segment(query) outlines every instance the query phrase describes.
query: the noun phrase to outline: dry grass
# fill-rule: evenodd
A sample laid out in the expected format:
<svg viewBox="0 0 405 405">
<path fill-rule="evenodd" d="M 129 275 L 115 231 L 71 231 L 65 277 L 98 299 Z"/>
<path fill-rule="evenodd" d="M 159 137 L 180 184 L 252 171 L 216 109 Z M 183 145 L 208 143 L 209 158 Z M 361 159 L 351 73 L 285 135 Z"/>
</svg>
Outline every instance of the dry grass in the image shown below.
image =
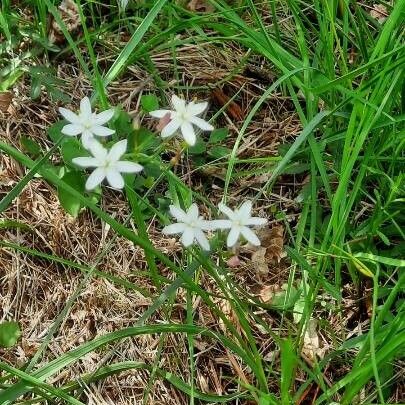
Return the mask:
<svg viewBox="0 0 405 405">
<path fill-rule="evenodd" d="M 138 273 L 146 268 L 143 252 L 117 236 L 88 211 L 82 212 L 77 219 L 72 219 L 60 208 L 55 191 L 38 177 L 30 183 L 4 214 L 4 218 L 13 219 L 28 225 L 30 230 L 0 230 L 0 239 L 17 242 L 26 247 L 91 266 L 96 264 L 100 270 L 128 280 L 145 290 L 146 294 L 116 286 L 110 281 L 100 278 L 90 278 L 48 348 L 40 364 L 98 336 L 133 324 L 152 301 L 147 295 L 155 296 L 158 292 L 148 278 Z M 25 364 L 37 350 L 54 321 L 83 278 L 82 272 L 46 260 L 2 248 L 0 252 L 0 319 L 16 318 L 22 323 L 23 339 L 14 349 L 0 351 L 0 356 L 16 366 Z M 245 114 L 266 86 L 262 79 L 239 65 L 244 55 L 239 49 L 218 49 L 208 46 L 188 46 L 178 51 L 178 73 L 183 86 L 212 83 L 225 78 L 233 71 L 238 72 L 221 87 L 231 97 L 241 88 L 236 101 Z M 189 373 L 187 337 L 181 335 L 163 336 L 146 336 L 128 340 L 114 347 L 114 353 L 108 348 L 92 353 L 73 366 L 59 374 L 50 382 L 62 384 L 81 374 L 94 371 L 106 361 L 135 360 L 152 364 L 161 345 L 160 367 L 188 381 Z M 293 139 L 300 129 L 289 100 L 274 96 L 252 122 L 240 146 L 240 156 L 276 156 L 279 144 Z M 19 139 L 24 134 L 45 148 L 50 146 L 45 130 L 58 119 L 57 107 L 44 96 L 40 102 L 33 102 L 26 96 L 27 88 L 21 84 L 15 97 L 11 114 L 1 117 L 1 138 L 20 149 Z M 227 376 L 236 376 L 243 381 L 250 382 L 250 371 L 241 366 L 236 358 L 212 342 L 196 337 L 196 381 L 200 391 L 221 394 L 232 392 L 233 384 Z M 89 403 L 108 404 L 140 403 L 149 379 L 149 373 L 144 371 L 130 371 L 83 388 Z M 251 259 L 252 251 L 247 250 L 240 253 L 240 263 L 233 269 L 235 282 L 259 298 L 270 285 L 280 287 L 288 279 L 289 269 L 284 260 L 271 264 L 267 272 L 259 274 Z M 111 85 L 109 92 L 111 103 L 121 103 L 134 117 L 138 115 L 140 94 L 157 90 L 148 74 L 133 65 L 127 75 Z M 257 211 L 263 215 L 271 205 L 283 209 L 293 224 L 298 214 L 294 199 L 301 186 L 301 180 L 291 177 L 280 183 Z M 207 195 L 214 202 L 219 201 L 225 167 L 214 173 L 190 176 L 193 162 L 184 158 L 177 167 L 177 173 L 188 184 L 197 188 L 212 175 L 212 186 Z M 72 95 L 73 104 L 90 91 L 90 85 L 75 66 L 68 61 L 59 65 L 58 74 L 66 83 L 66 91 Z M 149 404 L 187 404 L 186 397 L 170 385 L 157 378 L 151 390 Z M 0 198 L 6 195 L 24 174 L 23 168 L 5 156 L 1 156 Z M 234 185 L 229 204 L 237 204 L 243 196 L 255 193 L 267 180 L 266 176 L 253 175 Z M 101 207 L 123 222 L 130 214 L 127 204 L 119 193 L 106 191 Z M 153 243 L 171 257 L 181 248 L 174 239 L 163 238 L 153 221 L 148 230 Z M 227 332 L 207 307 L 197 299 L 194 304 L 196 323 Z M 171 314 L 160 312 L 153 317 L 156 322 L 167 319 L 182 322 L 185 318 L 185 293 L 179 289 Z M 274 342 L 264 329 L 256 325 L 255 330 L 257 342 L 265 359 L 277 359 Z M 170 54 L 156 54 L 153 59 L 162 77 L 166 79 L 173 75 Z M 229 145 L 233 142 L 240 124 L 226 111 L 217 124 L 227 125 L 232 135 Z M 262 310 L 258 315 L 277 332 L 279 315 Z M 209 277 L 202 275 L 201 283 L 208 292 L 219 293 Z M 217 305 L 237 324 L 226 300 L 218 298 Z M 103 248 L 113 237 L 113 242 L 106 253 Z M 161 272 L 169 278 L 174 277 L 162 267 Z M 207 98 L 210 94 L 202 91 L 199 96 Z M 272 227 L 278 223 L 271 218 Z"/>
</svg>

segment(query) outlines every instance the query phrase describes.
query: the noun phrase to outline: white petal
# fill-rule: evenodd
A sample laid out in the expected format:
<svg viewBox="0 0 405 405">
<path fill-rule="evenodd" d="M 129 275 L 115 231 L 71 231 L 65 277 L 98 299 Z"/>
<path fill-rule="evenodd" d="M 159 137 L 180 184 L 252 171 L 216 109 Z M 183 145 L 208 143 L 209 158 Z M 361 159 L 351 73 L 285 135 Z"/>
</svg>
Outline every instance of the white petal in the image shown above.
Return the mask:
<svg viewBox="0 0 405 405">
<path fill-rule="evenodd" d="M 72 111 L 62 107 L 61 108 L 60 106 L 59 111 L 64 118 L 68 121 L 73 124 L 77 124 L 80 123 L 80 119 L 79 116 Z"/>
<path fill-rule="evenodd" d="M 93 167 L 97 167 L 98 165 L 98 160 L 92 157 L 75 157 L 77 158 L 73 158 L 72 161 L 74 164 L 84 168 Z"/>
<path fill-rule="evenodd" d="M 235 213 L 228 207 L 224 204 L 223 203 L 219 203 L 218 207 L 220 211 L 226 215 L 229 219 L 234 220 L 235 218 Z"/>
<path fill-rule="evenodd" d="M 185 231 L 186 227 L 187 226 L 183 223 L 175 223 L 164 227 L 162 231 L 163 234 L 171 235 L 173 234 L 182 233 Z"/>
<path fill-rule="evenodd" d="M 199 211 L 198 207 L 196 203 L 193 203 L 189 208 L 187 211 L 187 216 L 188 220 L 193 221 L 198 221 L 199 215 Z"/>
<path fill-rule="evenodd" d="M 161 136 L 164 138 L 168 137 L 174 134 L 178 129 L 181 125 L 181 121 L 179 119 L 175 118 L 174 118 L 165 126 L 161 132 Z"/>
<path fill-rule="evenodd" d="M 91 146 L 91 143 L 95 140 L 92 133 L 90 131 L 86 130 L 86 131 L 82 133 L 81 142 L 85 149 L 90 150 Z"/>
<path fill-rule="evenodd" d="M 92 133 L 98 136 L 104 137 L 109 136 L 115 133 L 115 131 L 109 128 L 105 127 L 101 125 L 96 125 L 90 128 Z"/>
<path fill-rule="evenodd" d="M 115 109 L 108 109 L 110 110 L 106 110 L 98 114 L 96 114 L 94 121 L 95 125 L 103 125 L 109 121 L 113 116 L 115 111 L 113 110 Z"/>
<path fill-rule="evenodd" d="M 241 229 L 241 232 L 245 239 L 253 245 L 256 246 L 260 246 L 260 241 L 256 235 L 252 230 L 245 226 L 244 225 Z"/>
<path fill-rule="evenodd" d="M 213 126 L 206 121 L 198 117 L 190 117 L 189 121 L 201 129 L 205 131 L 211 131 L 215 128 Z"/>
<path fill-rule="evenodd" d="M 121 189 L 124 187 L 125 183 L 123 178 L 119 171 L 111 168 L 107 171 L 106 176 L 107 180 L 111 187 L 115 188 L 116 189 Z"/>
<path fill-rule="evenodd" d="M 189 227 L 186 227 L 180 239 L 182 244 L 186 247 L 187 247 L 193 244 L 194 238 L 194 232 L 193 228 Z"/>
<path fill-rule="evenodd" d="M 173 106 L 176 111 L 184 112 L 185 110 L 185 100 L 180 98 L 176 95 L 173 94 L 171 99 L 172 103 Z"/>
<path fill-rule="evenodd" d="M 108 154 L 107 150 L 97 141 L 93 138 L 88 138 L 92 140 L 89 141 L 88 148 L 92 154 L 100 163 L 105 162 L 106 159 Z M 82 139 L 84 145 L 84 141 L 82 137 Z"/>
<path fill-rule="evenodd" d="M 149 115 L 153 116 L 151 117 L 159 118 L 159 119 L 164 117 L 167 114 L 173 112 L 170 110 L 154 110 L 156 111 L 149 112 Z"/>
<path fill-rule="evenodd" d="M 139 172 L 143 170 L 143 166 L 139 164 L 134 162 L 124 161 L 119 161 L 115 164 L 115 168 L 120 172 L 125 173 L 135 173 Z"/>
<path fill-rule="evenodd" d="M 252 202 L 248 200 L 241 205 L 237 212 L 239 213 L 237 214 L 240 219 L 245 220 L 250 219 L 252 207 Z"/>
<path fill-rule="evenodd" d="M 202 229 L 207 230 L 208 230 L 228 229 L 232 227 L 232 221 L 228 220 L 212 220 L 210 221 L 204 221 L 205 223 L 203 224 Z"/>
<path fill-rule="evenodd" d="M 260 226 L 264 225 L 268 222 L 266 218 L 254 217 L 252 217 L 245 221 L 244 220 L 244 225 L 256 226 Z"/>
<path fill-rule="evenodd" d="M 182 209 L 173 205 L 169 205 L 169 210 L 172 216 L 177 219 L 177 221 L 181 222 L 185 222 L 188 220 L 187 215 Z"/>
<path fill-rule="evenodd" d="M 192 146 L 195 144 L 196 140 L 196 136 L 192 125 L 188 122 L 183 122 L 181 126 L 181 131 L 184 139 L 188 145 Z"/>
<path fill-rule="evenodd" d="M 81 100 L 80 105 L 80 114 L 83 118 L 84 117 L 88 118 L 92 116 L 91 104 L 89 98 L 87 97 L 85 97 Z"/>
<path fill-rule="evenodd" d="M 206 110 L 208 106 L 208 102 L 197 103 L 191 102 L 187 105 L 187 111 L 189 114 L 193 116 L 198 115 L 205 111 Z"/>
<path fill-rule="evenodd" d="M 111 148 L 108 154 L 108 159 L 112 162 L 118 162 L 122 155 L 126 152 L 127 146 L 127 140 L 122 140 L 120 141 L 115 143 Z"/>
<path fill-rule="evenodd" d="M 234 246 L 236 243 L 239 237 L 240 233 L 240 228 L 238 227 L 232 227 L 228 235 L 227 240 L 227 246 L 230 247 Z"/>
<path fill-rule="evenodd" d="M 83 127 L 79 124 L 67 124 L 62 128 L 61 132 L 66 135 L 71 136 L 76 136 L 83 132 Z"/>
<path fill-rule="evenodd" d="M 199 244 L 204 250 L 208 251 L 210 250 L 210 246 L 208 241 L 204 233 L 199 229 L 195 229 L 194 234 L 195 238 Z"/>
<path fill-rule="evenodd" d="M 105 177 L 105 170 L 102 168 L 96 168 L 90 175 L 86 182 L 85 186 L 86 190 L 91 190 L 98 186 L 104 179 Z"/>
</svg>

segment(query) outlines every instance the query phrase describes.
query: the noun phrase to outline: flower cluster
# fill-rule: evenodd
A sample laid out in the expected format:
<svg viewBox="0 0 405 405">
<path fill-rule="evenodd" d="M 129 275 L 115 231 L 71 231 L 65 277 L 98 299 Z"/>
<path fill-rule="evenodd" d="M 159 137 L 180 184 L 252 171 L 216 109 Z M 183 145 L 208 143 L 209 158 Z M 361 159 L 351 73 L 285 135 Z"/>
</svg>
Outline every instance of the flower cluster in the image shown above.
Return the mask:
<svg viewBox="0 0 405 405">
<path fill-rule="evenodd" d="M 144 168 L 137 163 L 119 160 L 126 153 L 127 141 L 120 141 L 113 145 L 109 151 L 102 146 L 95 137 L 107 137 L 113 135 L 115 131 L 105 126 L 110 121 L 114 114 L 114 109 L 109 109 L 98 114 L 92 111 L 91 103 L 88 97 L 84 97 L 80 103 L 80 111 L 76 113 L 63 107 L 59 108 L 60 114 L 69 122 L 62 129 L 62 133 L 68 136 L 76 136 L 81 135 L 81 141 L 84 147 L 91 153 L 91 157 L 76 157 L 71 162 L 83 168 L 95 168 L 86 182 L 86 190 L 92 190 L 106 179 L 110 186 L 116 189 L 122 189 L 125 183 L 121 173 L 138 173 Z M 200 103 L 188 102 L 173 94 L 172 99 L 173 110 L 157 110 L 150 113 L 151 117 L 166 119 L 161 131 L 162 139 L 171 136 L 180 129 L 184 139 L 191 147 L 196 141 L 196 135 L 193 125 L 203 130 L 209 131 L 214 130 L 213 126 L 198 116 L 205 111 L 208 106 L 207 102 Z"/>
<path fill-rule="evenodd" d="M 187 211 L 173 205 L 170 206 L 170 214 L 178 221 L 163 228 L 163 233 L 168 235 L 177 234 L 181 234 L 181 242 L 186 248 L 196 242 L 205 250 L 209 250 L 210 245 L 203 231 L 229 230 L 227 238 L 227 247 L 234 247 L 241 236 L 253 245 L 260 246 L 260 241 L 256 234 L 248 227 L 253 226 L 259 226 L 264 225 L 268 222 L 265 218 L 255 217 L 251 217 L 252 205 L 252 201 L 245 201 L 241 206 L 233 211 L 223 203 L 219 204 L 219 210 L 229 218 L 227 219 L 205 220 L 200 216 L 198 207 L 195 203 L 191 205 Z"/>
<path fill-rule="evenodd" d="M 114 116 L 114 109 L 110 109 L 97 114 L 92 111 L 91 104 L 88 97 L 84 97 L 80 103 L 80 110 L 78 114 L 65 108 L 59 108 L 60 113 L 69 123 L 62 128 L 62 133 L 69 136 L 76 136 L 81 135 L 81 140 L 84 147 L 91 153 L 92 157 L 77 157 L 71 160 L 73 163 L 82 168 L 95 168 L 86 182 L 85 186 L 87 190 L 92 190 L 100 184 L 106 179 L 110 186 L 117 189 L 122 189 L 124 186 L 124 180 L 121 173 L 136 173 L 141 171 L 143 167 L 137 163 L 126 161 L 121 161 L 120 158 L 125 154 L 127 147 L 127 140 L 116 142 L 109 151 L 97 141 L 95 137 L 107 137 L 113 135 L 115 131 L 109 128 L 104 126 Z"/>
<path fill-rule="evenodd" d="M 85 186 L 87 190 L 92 190 L 106 179 L 109 185 L 116 189 L 122 189 L 125 183 L 122 173 L 137 173 L 143 170 L 141 164 L 121 159 L 127 151 L 127 140 L 118 141 L 108 150 L 95 138 L 100 137 L 107 137 L 112 135 L 116 132 L 105 125 L 110 121 L 114 114 L 114 109 L 109 109 L 98 114 L 92 111 L 91 103 L 88 97 L 84 97 L 80 103 L 80 111 L 76 113 L 65 108 L 60 108 L 59 111 L 68 123 L 62 129 L 62 133 L 68 136 L 76 136 L 81 135 L 81 141 L 84 147 L 92 156 L 73 157 L 72 162 L 82 168 L 90 168 L 94 169 L 88 178 Z M 205 251 L 210 249 L 209 242 L 204 232 L 209 231 L 228 230 L 227 241 L 227 247 L 234 247 L 241 236 L 253 245 L 260 246 L 260 240 L 250 227 L 263 225 L 267 223 L 267 219 L 251 216 L 252 206 L 252 201 L 245 201 L 241 206 L 233 211 L 224 204 L 218 204 L 219 211 L 225 215 L 226 219 L 205 220 L 199 213 L 197 204 L 192 204 L 187 211 L 173 205 L 170 206 L 170 213 L 178 221 L 163 228 L 163 233 L 168 235 L 181 234 L 180 239 L 185 248 L 197 242 Z M 174 94 L 171 99 L 173 110 L 162 109 L 150 112 L 151 117 L 160 119 L 160 128 L 162 138 L 170 137 L 180 130 L 183 138 L 191 146 L 196 143 L 196 134 L 194 126 L 205 131 L 211 131 L 215 128 L 199 116 L 208 108 L 208 102 L 196 103 L 192 101 L 188 103 Z"/>
</svg>

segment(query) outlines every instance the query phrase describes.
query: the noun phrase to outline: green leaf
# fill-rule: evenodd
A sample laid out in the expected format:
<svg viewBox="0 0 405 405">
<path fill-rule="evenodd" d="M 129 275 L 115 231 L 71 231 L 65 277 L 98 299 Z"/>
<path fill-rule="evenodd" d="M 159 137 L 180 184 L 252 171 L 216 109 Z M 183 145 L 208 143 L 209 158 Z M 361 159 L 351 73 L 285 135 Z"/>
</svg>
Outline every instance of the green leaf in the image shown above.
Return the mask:
<svg viewBox="0 0 405 405">
<path fill-rule="evenodd" d="M 220 146 L 215 146 L 214 148 L 209 150 L 209 152 L 208 152 L 210 156 L 216 159 L 218 159 L 222 158 L 231 154 L 232 150 L 226 147 Z"/>
<path fill-rule="evenodd" d="M 144 165 L 144 170 L 143 170 L 146 175 L 146 176 L 151 177 L 156 179 L 157 178 L 161 175 L 162 171 L 159 164 L 156 162 L 152 162 Z"/>
<path fill-rule="evenodd" d="M 32 100 L 37 100 L 41 93 L 41 83 L 39 79 L 37 78 L 32 77 L 31 81 L 30 96 Z"/>
<path fill-rule="evenodd" d="M 294 371 L 297 361 L 292 341 L 288 338 L 289 339 L 282 340 L 280 345 L 281 355 L 281 398 L 283 404 L 287 404 L 291 403 L 290 390 L 293 380 Z"/>
<path fill-rule="evenodd" d="M 188 148 L 188 152 L 191 154 L 201 154 L 205 152 L 206 150 L 206 144 L 203 140 L 199 139 L 198 139 L 195 145 Z"/>
<path fill-rule="evenodd" d="M 151 131 L 145 128 L 141 127 L 133 132 L 129 137 L 129 151 L 132 147 L 134 153 L 145 153 L 152 150 L 156 149 L 160 142 L 159 138 Z"/>
<path fill-rule="evenodd" d="M 228 136 L 228 132 L 229 132 L 227 128 L 218 128 L 220 129 L 216 129 L 211 132 L 208 143 L 217 143 L 223 141 Z"/>
<path fill-rule="evenodd" d="M 61 131 L 64 126 L 66 125 L 66 121 L 58 121 L 50 127 L 49 127 L 48 131 L 48 135 L 51 140 L 55 143 L 63 136 L 64 136 Z"/>
<path fill-rule="evenodd" d="M 58 187 L 58 197 L 61 204 L 64 210 L 74 217 L 77 217 L 82 207 L 81 203 L 73 195 L 66 191 Z M 73 172 L 68 172 L 62 177 L 62 181 L 66 182 L 70 186 L 82 194 L 84 193 L 85 189 L 85 181 L 83 176 L 81 172 L 71 171 Z"/>
<path fill-rule="evenodd" d="M 292 285 L 289 289 L 287 288 L 275 293 L 271 301 L 271 307 L 275 309 L 283 310 L 287 310 L 293 307 L 298 300 L 300 296 L 300 291 L 295 288 Z"/>
<path fill-rule="evenodd" d="M 4 322 L 0 324 L 0 347 L 6 347 L 6 348 L 14 346 L 18 340 L 21 335 L 21 331 L 18 323 L 14 321 L 10 321 L 8 322 Z"/>
<path fill-rule="evenodd" d="M 14 220 L 4 219 L 2 220 L 0 220 L 0 230 L 3 229 L 20 229 L 30 231 L 32 230 L 30 226 L 22 222 Z"/>
<path fill-rule="evenodd" d="M 146 94 L 148 95 L 143 95 L 141 98 L 141 104 L 142 108 L 145 112 L 149 112 L 157 110 L 159 108 L 159 104 L 158 99 L 155 94 Z"/>
<path fill-rule="evenodd" d="M 78 139 L 74 138 L 66 138 L 62 144 L 61 149 L 62 156 L 65 164 L 71 167 L 76 168 L 76 166 L 72 163 L 72 159 L 76 157 L 89 156 L 89 154 Z"/>
<path fill-rule="evenodd" d="M 24 136 L 22 136 L 20 142 L 25 151 L 33 157 L 36 157 L 41 154 L 41 148 L 38 143 L 34 141 L 28 137 Z"/>
</svg>

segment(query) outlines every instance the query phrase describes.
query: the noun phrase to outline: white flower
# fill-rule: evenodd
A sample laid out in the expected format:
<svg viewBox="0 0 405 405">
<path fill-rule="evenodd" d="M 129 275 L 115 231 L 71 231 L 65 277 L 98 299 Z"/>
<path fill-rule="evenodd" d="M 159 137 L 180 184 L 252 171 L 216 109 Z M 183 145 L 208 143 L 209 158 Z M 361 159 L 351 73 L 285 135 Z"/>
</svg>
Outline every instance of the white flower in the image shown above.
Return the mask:
<svg viewBox="0 0 405 405">
<path fill-rule="evenodd" d="M 230 229 L 227 239 L 227 246 L 231 247 L 235 245 L 241 235 L 249 242 L 253 245 L 258 246 L 260 245 L 260 241 L 254 232 L 248 226 L 257 226 L 266 224 L 267 222 L 266 218 L 252 217 L 251 215 L 252 205 L 252 201 L 245 201 L 239 208 L 234 211 L 222 203 L 219 204 L 219 210 L 229 218 L 228 220 L 215 220 L 211 221 L 211 228 L 216 229 Z"/>
<path fill-rule="evenodd" d="M 90 101 L 88 97 L 84 97 L 80 103 L 80 112 L 77 114 L 72 111 L 62 107 L 58 108 L 61 114 L 69 123 L 62 128 L 62 133 L 69 136 L 76 136 L 80 134 L 82 135 L 82 140 L 83 146 L 89 150 L 91 141 L 97 136 L 104 137 L 112 135 L 115 131 L 102 125 L 106 124 L 111 119 L 114 114 L 114 110 L 110 109 L 97 114 L 92 112 Z"/>
<path fill-rule="evenodd" d="M 182 244 L 186 247 L 190 246 L 196 241 L 203 249 L 208 251 L 210 248 L 209 243 L 203 231 L 212 229 L 210 222 L 203 219 L 199 214 L 198 206 L 194 202 L 186 212 L 179 208 L 171 204 L 169 208 L 171 214 L 178 222 L 164 227 L 162 231 L 165 234 L 169 235 L 181 233 L 182 235 L 180 239 Z"/>
<path fill-rule="evenodd" d="M 208 102 L 198 103 L 194 103 L 193 101 L 187 104 L 185 100 L 173 94 L 172 99 L 172 103 L 174 110 L 158 110 L 150 112 L 150 115 L 160 119 L 169 114 L 170 116 L 170 122 L 166 125 L 164 127 L 161 132 L 161 136 L 164 138 L 171 136 L 180 128 L 184 140 L 191 146 L 195 145 L 196 139 L 196 135 L 193 126 L 194 125 L 205 131 L 211 131 L 215 128 L 202 118 L 196 117 L 206 110 L 208 106 Z"/>
<path fill-rule="evenodd" d="M 111 187 L 118 189 L 122 189 L 124 186 L 124 180 L 121 173 L 134 173 L 139 172 L 144 168 L 140 165 L 133 162 L 119 160 L 125 152 L 127 147 L 127 141 L 123 140 L 115 143 L 109 151 L 102 146 L 98 141 L 93 140 L 89 145 L 89 149 L 93 157 L 81 157 L 73 158 L 72 162 L 80 167 L 87 168 L 94 167 L 95 169 L 88 178 L 85 186 L 87 190 L 92 190 L 106 178 Z"/>
</svg>

